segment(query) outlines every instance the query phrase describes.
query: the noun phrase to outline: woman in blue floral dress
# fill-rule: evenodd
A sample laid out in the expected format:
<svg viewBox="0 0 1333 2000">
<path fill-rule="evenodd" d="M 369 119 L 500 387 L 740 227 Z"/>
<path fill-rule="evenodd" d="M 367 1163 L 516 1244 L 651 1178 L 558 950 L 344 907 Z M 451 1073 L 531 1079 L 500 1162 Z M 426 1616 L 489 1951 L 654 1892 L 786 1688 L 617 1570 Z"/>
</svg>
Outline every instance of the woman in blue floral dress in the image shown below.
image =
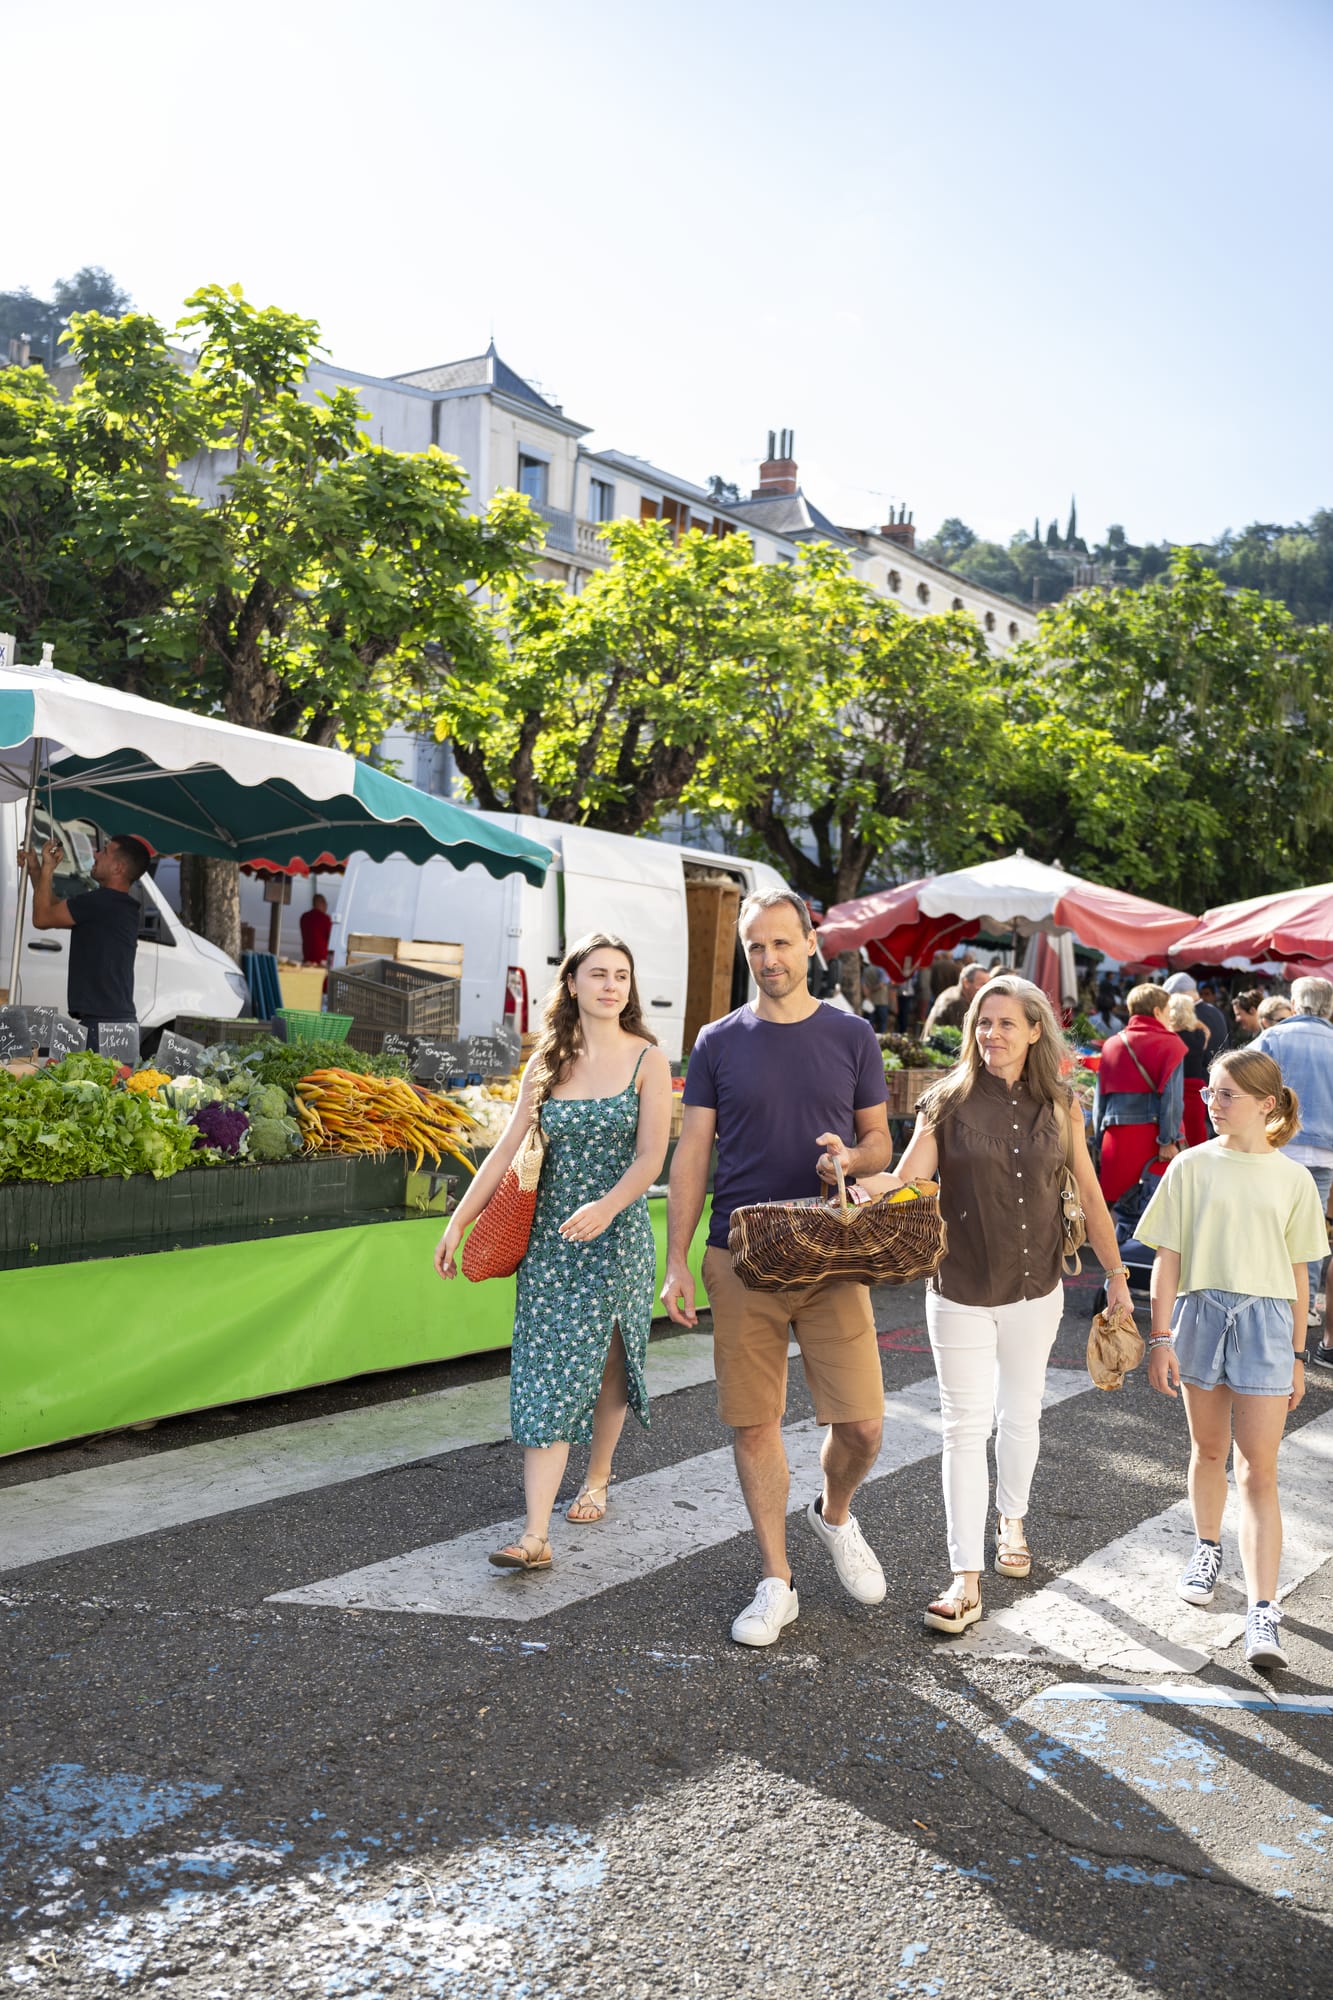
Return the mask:
<svg viewBox="0 0 1333 2000">
<path fill-rule="evenodd" d="M 580 1524 L 605 1515 L 614 1451 L 629 1408 L 646 1428 L 649 1418 L 644 1362 L 655 1292 L 655 1245 L 645 1199 L 664 1163 L 671 1118 L 670 1065 L 644 1023 L 629 947 L 619 938 L 597 932 L 569 947 L 544 1009 L 544 1033 L 525 1070 L 515 1113 L 449 1222 L 435 1255 L 440 1276 L 453 1278 L 463 1234 L 494 1192 L 537 1115 L 547 1144 L 528 1251 L 519 1268 L 511 1372 L 511 1426 L 515 1441 L 524 1447 L 525 1530 L 519 1539 L 490 1556 L 497 1568 L 544 1569 L 552 1564 L 548 1525 L 572 1444 L 590 1443 L 587 1479 L 567 1517 Z"/>
</svg>

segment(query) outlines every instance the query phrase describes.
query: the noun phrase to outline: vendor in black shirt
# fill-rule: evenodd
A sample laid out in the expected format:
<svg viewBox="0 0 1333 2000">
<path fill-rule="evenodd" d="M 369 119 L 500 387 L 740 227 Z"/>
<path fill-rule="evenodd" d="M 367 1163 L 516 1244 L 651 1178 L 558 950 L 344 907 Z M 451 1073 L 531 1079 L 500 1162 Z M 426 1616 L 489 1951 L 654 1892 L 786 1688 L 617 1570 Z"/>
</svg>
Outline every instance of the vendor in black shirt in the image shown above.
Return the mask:
<svg viewBox="0 0 1333 2000">
<path fill-rule="evenodd" d="M 39 861 L 32 853 L 25 857 L 33 889 L 32 921 L 37 929 L 71 929 L 67 1010 L 87 1028 L 89 1049 L 97 1051 L 100 1023 L 135 1021 L 134 969 L 141 914 L 139 901 L 129 892 L 150 864 L 149 848 L 132 836 L 115 836 L 95 853 L 91 874 L 98 888 L 63 900 L 54 897 L 53 880 L 64 854 L 58 843 L 48 842 Z"/>
</svg>

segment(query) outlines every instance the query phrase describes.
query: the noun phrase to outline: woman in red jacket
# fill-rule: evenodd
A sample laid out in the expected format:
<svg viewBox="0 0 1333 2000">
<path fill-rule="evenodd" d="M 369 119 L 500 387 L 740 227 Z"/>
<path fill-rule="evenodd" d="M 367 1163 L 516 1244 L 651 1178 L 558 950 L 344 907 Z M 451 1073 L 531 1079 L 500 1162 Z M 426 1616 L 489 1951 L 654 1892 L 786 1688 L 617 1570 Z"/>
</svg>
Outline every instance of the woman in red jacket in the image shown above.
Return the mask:
<svg viewBox="0 0 1333 2000">
<path fill-rule="evenodd" d="M 1094 1110 L 1094 1129 L 1101 1142 L 1099 1180 L 1105 1200 L 1111 1206 L 1137 1185 L 1145 1167 L 1155 1160 L 1175 1157 L 1182 1134 L 1185 1044 L 1167 1025 L 1168 994 L 1157 984 L 1142 984 L 1131 990 L 1127 1000 L 1130 1019 L 1125 1029 L 1105 1042 L 1098 1071 Z"/>
</svg>

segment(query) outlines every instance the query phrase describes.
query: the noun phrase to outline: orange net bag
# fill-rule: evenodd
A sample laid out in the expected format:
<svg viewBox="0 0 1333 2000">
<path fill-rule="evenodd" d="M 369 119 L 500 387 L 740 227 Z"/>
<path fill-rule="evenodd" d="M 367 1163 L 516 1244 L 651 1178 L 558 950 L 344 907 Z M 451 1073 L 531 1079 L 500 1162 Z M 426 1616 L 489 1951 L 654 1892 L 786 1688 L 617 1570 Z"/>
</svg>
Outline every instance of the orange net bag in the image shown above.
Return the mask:
<svg viewBox="0 0 1333 2000">
<path fill-rule="evenodd" d="M 514 1275 L 528 1248 L 546 1145 L 537 1114 L 517 1154 L 468 1235 L 461 1252 L 460 1265 L 464 1276 L 473 1282 Z"/>
</svg>

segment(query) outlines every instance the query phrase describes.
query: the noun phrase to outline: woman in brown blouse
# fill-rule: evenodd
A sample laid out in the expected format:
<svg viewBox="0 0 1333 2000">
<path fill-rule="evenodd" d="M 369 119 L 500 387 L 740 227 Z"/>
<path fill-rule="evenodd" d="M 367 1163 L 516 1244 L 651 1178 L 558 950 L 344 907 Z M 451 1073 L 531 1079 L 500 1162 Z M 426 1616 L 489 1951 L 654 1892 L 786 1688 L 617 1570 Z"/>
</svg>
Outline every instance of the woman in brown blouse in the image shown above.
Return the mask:
<svg viewBox="0 0 1333 2000">
<path fill-rule="evenodd" d="M 958 1066 L 923 1100 L 913 1137 L 894 1174 L 897 1180 L 938 1177 L 949 1249 L 927 1295 L 928 1331 L 939 1381 L 943 1427 L 943 1479 L 952 1585 L 926 1608 L 925 1624 L 936 1631 L 958 1634 L 981 1617 L 980 1584 L 989 1493 L 987 1442 L 996 1424 L 998 1530 L 995 1569 L 1001 1575 L 1025 1579 L 1032 1564 L 1023 1526 L 1039 1448 L 1039 1422 L 1046 1367 L 1063 1311 L 1060 1177 L 1067 1155 L 1078 1182 L 1090 1244 L 1107 1272 L 1109 1303 L 1132 1304 L 1115 1233 L 1087 1148 L 1083 1121 L 1060 1077 L 1066 1048 L 1049 1001 L 1040 988 L 1021 978 L 1003 975 L 984 986 L 969 1008 Z"/>
</svg>

